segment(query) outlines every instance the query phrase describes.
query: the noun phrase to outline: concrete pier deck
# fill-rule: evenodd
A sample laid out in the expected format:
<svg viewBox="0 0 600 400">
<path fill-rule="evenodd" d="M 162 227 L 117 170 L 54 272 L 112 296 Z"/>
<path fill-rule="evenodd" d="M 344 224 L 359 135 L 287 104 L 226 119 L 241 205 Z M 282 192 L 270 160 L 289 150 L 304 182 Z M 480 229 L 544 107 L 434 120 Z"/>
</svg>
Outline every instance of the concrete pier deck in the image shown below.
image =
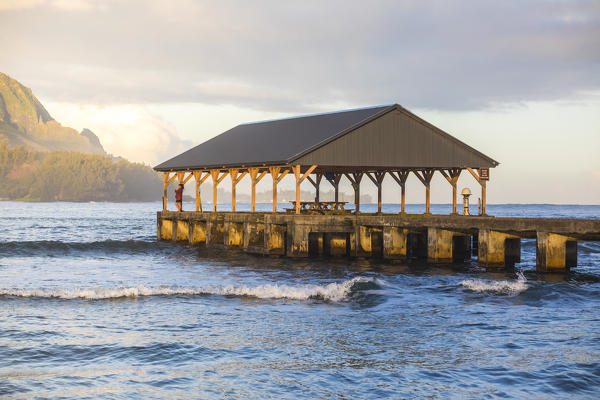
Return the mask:
<svg viewBox="0 0 600 400">
<path fill-rule="evenodd" d="M 433 263 L 445 263 L 464 260 L 471 257 L 471 253 L 477 254 L 480 265 L 486 268 L 501 268 L 510 267 L 520 260 L 520 239 L 525 238 L 536 238 L 536 267 L 539 272 L 564 271 L 577 266 L 577 241 L 600 241 L 600 220 L 523 218 L 506 218 L 485 216 L 431 215 L 312 215 L 276 213 L 214 212 L 182 212 L 160 211 L 157 215 L 157 240 L 183 241 L 195 245 L 223 246 L 241 249 L 250 253 L 294 257 L 306 257 L 314 255 L 331 256 L 372 257 L 395 260 L 403 260 L 409 258 L 424 258 Z"/>
</svg>

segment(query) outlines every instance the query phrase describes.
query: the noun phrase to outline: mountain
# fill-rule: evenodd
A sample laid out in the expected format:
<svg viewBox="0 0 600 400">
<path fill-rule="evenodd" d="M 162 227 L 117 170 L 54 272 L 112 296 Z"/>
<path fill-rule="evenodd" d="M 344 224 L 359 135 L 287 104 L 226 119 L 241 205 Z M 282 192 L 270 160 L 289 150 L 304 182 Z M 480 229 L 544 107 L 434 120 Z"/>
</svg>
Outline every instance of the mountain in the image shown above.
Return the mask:
<svg viewBox="0 0 600 400">
<path fill-rule="evenodd" d="M 139 201 L 158 200 L 162 191 L 162 178 L 148 166 L 140 163 L 132 163 L 122 158 L 106 154 L 97 136 L 87 128 L 80 133 L 71 128 L 63 126 L 52 118 L 31 90 L 5 74 L 0 73 L 0 200 L 53 201 Z"/>
<path fill-rule="evenodd" d="M 102 155 L 106 154 L 97 136 L 88 129 L 84 129 L 80 134 L 75 129 L 63 126 L 54 119 L 35 96 L 30 89 L 0 71 L 0 140 L 5 139 L 10 147 L 20 146 L 39 151 L 70 150 L 85 153 Z"/>
</svg>

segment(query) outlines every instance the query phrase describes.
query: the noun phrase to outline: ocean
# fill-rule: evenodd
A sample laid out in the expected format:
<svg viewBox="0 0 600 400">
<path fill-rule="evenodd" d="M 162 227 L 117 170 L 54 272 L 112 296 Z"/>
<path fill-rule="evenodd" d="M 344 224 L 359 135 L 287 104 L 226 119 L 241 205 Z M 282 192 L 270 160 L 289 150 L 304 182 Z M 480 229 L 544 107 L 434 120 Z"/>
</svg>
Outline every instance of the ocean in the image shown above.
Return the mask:
<svg viewBox="0 0 600 400">
<path fill-rule="evenodd" d="M 0 398 L 49 398 L 74 399 L 202 398 L 263 399 L 332 398 L 336 399 L 461 398 L 594 399 L 600 397 L 600 242 L 578 243 L 578 267 L 566 274 L 539 274 L 535 272 L 535 240 L 522 240 L 522 262 L 511 272 L 487 272 L 479 268 L 475 259 L 462 264 L 431 265 L 418 261 L 396 264 L 378 260 L 269 258 L 220 249 L 210 249 L 156 241 L 156 213 L 162 203 L 36 203 L 0 202 Z M 487 213 L 498 216 L 600 218 L 600 206 L 489 204 Z M 449 213 L 450 205 L 432 205 L 433 213 Z M 422 212 L 423 205 L 408 205 L 408 212 Z M 398 205 L 384 205 L 384 212 L 398 212 Z M 361 211 L 375 210 L 373 205 L 361 205 Z M 248 204 L 238 204 L 238 210 L 248 209 Z"/>
</svg>

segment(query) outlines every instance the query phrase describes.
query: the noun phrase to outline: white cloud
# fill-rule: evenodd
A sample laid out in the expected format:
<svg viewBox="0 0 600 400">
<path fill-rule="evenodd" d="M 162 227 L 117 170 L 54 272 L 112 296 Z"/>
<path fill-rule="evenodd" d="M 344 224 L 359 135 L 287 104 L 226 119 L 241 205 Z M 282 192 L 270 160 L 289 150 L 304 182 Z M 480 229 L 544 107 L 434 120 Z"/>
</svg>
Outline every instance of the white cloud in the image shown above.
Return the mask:
<svg viewBox="0 0 600 400">
<path fill-rule="evenodd" d="M 5 10 L 22 9 L 31 8 L 42 5 L 47 1 L 45 0 L 0 0 L 0 10 Z"/>
<path fill-rule="evenodd" d="M 446 109 L 481 109 L 499 102 L 537 101 L 561 98 L 580 91 L 599 89 L 600 8 L 597 1 L 533 2 L 413 1 L 378 1 L 376 7 L 367 2 L 317 1 L 294 2 L 270 1 L 208 2 L 187 0 L 102 2 L 54 0 L 42 2 L 27 0 L 23 4 L 33 7 L 24 11 L 0 13 L 0 36 L 15 38 L 3 44 L 3 53 L 12 55 L 3 61 L 2 71 L 37 88 L 37 92 L 59 101 L 91 103 L 197 103 L 226 104 L 269 111 L 304 112 L 318 104 L 351 103 L 365 106 L 399 101 L 412 107 Z M 70 12 L 65 9 L 100 7 L 102 12 Z M 7 8 L 21 3 L 5 2 Z"/>
<path fill-rule="evenodd" d="M 102 2 L 95 0 L 0 0 L 0 10 L 15 10 L 42 7 L 52 7 L 58 9 L 69 11 L 87 11 L 102 7 Z"/>
<path fill-rule="evenodd" d="M 178 136 L 175 127 L 165 122 L 145 107 L 138 105 L 121 105 L 109 106 L 81 105 L 70 103 L 58 103 L 46 102 L 48 111 L 58 121 L 66 126 L 70 126 L 78 130 L 85 128 L 92 130 L 99 138 L 106 151 L 114 155 L 125 157 L 129 160 L 155 165 L 191 147 L 192 143 L 182 139 Z"/>
</svg>

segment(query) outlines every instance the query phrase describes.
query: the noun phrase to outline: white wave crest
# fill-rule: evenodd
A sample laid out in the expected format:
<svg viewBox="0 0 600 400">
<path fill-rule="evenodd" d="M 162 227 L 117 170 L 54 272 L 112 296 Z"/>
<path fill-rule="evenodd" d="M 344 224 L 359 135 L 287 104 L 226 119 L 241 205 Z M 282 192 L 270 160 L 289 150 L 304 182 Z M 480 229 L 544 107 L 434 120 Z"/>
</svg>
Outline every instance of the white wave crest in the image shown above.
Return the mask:
<svg viewBox="0 0 600 400">
<path fill-rule="evenodd" d="M 145 296 L 201 295 L 249 296 L 264 299 L 290 299 L 295 300 L 320 299 L 336 302 L 347 299 L 351 292 L 352 287 L 357 283 L 366 282 L 372 282 L 380 285 L 381 281 L 369 278 L 358 277 L 339 283 L 332 283 L 324 286 L 316 285 L 305 285 L 296 287 L 284 285 L 270 284 L 253 287 L 243 286 L 217 286 L 197 287 L 167 286 L 147 287 L 142 285 L 135 287 L 99 288 L 81 289 L 48 289 L 44 288 L 36 289 L 0 289 L 0 296 L 4 296 L 67 299 L 104 299 Z"/>
<path fill-rule="evenodd" d="M 528 288 L 527 280 L 521 272 L 518 272 L 518 279 L 510 281 L 509 280 L 493 281 L 489 281 L 476 279 L 470 280 L 465 280 L 459 283 L 467 289 L 476 292 L 483 292 L 516 295 L 524 291 Z"/>
</svg>

